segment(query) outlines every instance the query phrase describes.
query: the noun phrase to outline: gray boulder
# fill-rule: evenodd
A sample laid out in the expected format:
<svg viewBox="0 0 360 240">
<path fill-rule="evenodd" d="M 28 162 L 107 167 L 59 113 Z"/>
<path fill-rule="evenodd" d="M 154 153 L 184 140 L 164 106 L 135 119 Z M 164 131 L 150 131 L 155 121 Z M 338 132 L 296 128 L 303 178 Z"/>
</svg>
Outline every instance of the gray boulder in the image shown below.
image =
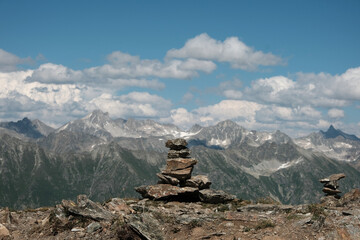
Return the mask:
<svg viewBox="0 0 360 240">
<path fill-rule="evenodd" d="M 107 221 L 111 221 L 114 217 L 114 215 L 109 211 L 105 209 L 99 204 L 94 202 L 89 199 L 88 199 L 86 195 L 79 195 L 77 198 L 77 204 L 70 200 L 62 200 L 61 206 L 62 204 L 62 206 L 68 214 L 73 215 L 78 215 L 98 221 L 106 220 Z"/>
<path fill-rule="evenodd" d="M 186 180 L 185 185 L 185 186 L 197 188 L 200 190 L 204 189 L 208 189 L 210 187 L 211 183 L 207 176 L 203 175 L 196 175 L 198 176 L 193 176 L 189 179 Z"/>
<path fill-rule="evenodd" d="M 201 201 L 207 203 L 214 203 L 212 204 L 220 203 L 224 203 L 229 202 L 235 199 L 235 196 L 227 193 L 221 190 L 205 189 L 199 191 L 199 196 Z"/>
</svg>

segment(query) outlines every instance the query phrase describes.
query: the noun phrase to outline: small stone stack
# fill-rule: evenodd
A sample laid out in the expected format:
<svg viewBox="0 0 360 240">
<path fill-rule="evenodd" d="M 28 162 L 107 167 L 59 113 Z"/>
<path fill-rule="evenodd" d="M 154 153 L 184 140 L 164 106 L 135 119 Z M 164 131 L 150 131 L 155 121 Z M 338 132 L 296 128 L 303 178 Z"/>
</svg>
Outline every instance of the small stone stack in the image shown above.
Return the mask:
<svg viewBox="0 0 360 240">
<path fill-rule="evenodd" d="M 338 199 L 341 197 L 338 194 L 342 192 L 339 189 L 338 191 L 339 186 L 337 182 L 339 180 L 346 177 L 345 174 L 341 173 L 338 174 L 335 174 L 331 175 L 328 177 L 320 180 L 320 182 L 324 184 L 324 186 L 322 190 L 325 194 L 326 192 L 326 196 L 333 196 Z"/>
<path fill-rule="evenodd" d="M 198 162 L 196 159 L 190 157 L 190 151 L 187 147 L 187 143 L 185 139 L 178 138 L 174 140 L 168 140 L 165 145 L 169 149 L 167 162 L 166 167 L 162 172 L 157 174 L 159 178 L 159 184 L 170 184 L 174 186 L 180 185 L 182 187 L 186 186 L 200 189 L 204 189 L 209 188 L 211 183 L 207 177 L 202 175 L 191 177 L 194 165 Z"/>
<path fill-rule="evenodd" d="M 190 152 L 187 147 L 187 143 L 185 139 L 180 139 L 168 140 L 165 145 L 169 149 L 166 168 L 156 175 L 159 177 L 158 184 L 152 185 L 145 185 L 134 188 L 140 194 L 145 198 L 148 198 L 152 200 L 178 201 L 191 202 L 195 202 L 200 201 L 210 203 L 223 203 L 231 201 L 235 199 L 235 196 L 229 194 L 221 190 L 217 190 L 209 189 L 211 183 L 208 178 L 209 177 L 203 175 L 191 176 L 194 166 L 197 162 L 197 160 L 190 157 Z"/>
</svg>

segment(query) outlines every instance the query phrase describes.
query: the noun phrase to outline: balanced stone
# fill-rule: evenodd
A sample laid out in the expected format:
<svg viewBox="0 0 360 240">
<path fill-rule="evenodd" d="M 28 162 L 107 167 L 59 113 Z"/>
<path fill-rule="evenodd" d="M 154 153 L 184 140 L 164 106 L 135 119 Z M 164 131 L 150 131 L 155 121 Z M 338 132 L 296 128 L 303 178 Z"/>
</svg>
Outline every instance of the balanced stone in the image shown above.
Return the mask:
<svg viewBox="0 0 360 240">
<path fill-rule="evenodd" d="M 162 171 L 163 176 L 164 175 L 167 175 L 175 178 L 181 181 L 184 181 L 190 178 L 191 178 L 191 174 L 193 169 L 192 165 L 191 167 L 186 168 L 178 170 L 170 170 L 166 169 Z"/>
<path fill-rule="evenodd" d="M 190 150 L 187 148 L 179 150 L 169 150 L 168 154 L 168 158 L 170 159 L 175 158 L 185 158 L 189 157 L 190 153 Z"/>
<path fill-rule="evenodd" d="M 341 197 L 337 194 L 342 192 L 339 190 L 338 189 L 339 185 L 338 185 L 337 181 L 343 178 L 345 178 L 345 174 L 341 173 L 337 174 L 334 174 L 329 176 L 329 177 L 318 180 L 325 185 L 324 186 L 322 190 L 325 194 L 326 192 L 326 196 L 334 196 L 335 198 L 339 198 Z"/>
<path fill-rule="evenodd" d="M 341 193 L 341 191 L 336 189 L 333 189 L 325 187 L 322 189 L 323 192 L 328 194 L 331 195 L 335 195 L 339 193 Z"/>
<path fill-rule="evenodd" d="M 165 145 L 166 147 L 171 149 L 172 150 L 177 150 L 186 149 L 187 143 L 185 139 L 177 138 L 179 139 L 169 140 L 167 141 Z"/>
<path fill-rule="evenodd" d="M 166 170 L 169 171 L 179 170 L 187 168 L 194 166 L 197 162 L 197 160 L 190 158 L 177 158 L 175 159 L 168 159 L 167 161 Z"/>
<path fill-rule="evenodd" d="M 170 176 L 161 174 L 162 173 L 157 173 L 157 175 L 159 178 L 160 179 L 158 183 L 161 184 L 170 184 L 175 186 L 179 184 L 181 182 L 178 179 Z"/>
<path fill-rule="evenodd" d="M 189 179 L 186 180 L 185 185 L 185 186 L 198 188 L 200 190 L 204 189 L 208 189 L 210 187 L 211 183 L 207 176 L 203 175 L 196 175 L 198 176 L 194 176 Z"/>
<path fill-rule="evenodd" d="M 142 195 L 142 197 L 147 198 L 154 200 L 161 200 L 184 201 L 198 201 L 199 199 L 199 189 L 188 187 L 181 187 L 175 186 L 168 184 L 160 184 L 156 185 L 150 185 L 142 186 L 135 188 L 136 191 Z"/>
</svg>

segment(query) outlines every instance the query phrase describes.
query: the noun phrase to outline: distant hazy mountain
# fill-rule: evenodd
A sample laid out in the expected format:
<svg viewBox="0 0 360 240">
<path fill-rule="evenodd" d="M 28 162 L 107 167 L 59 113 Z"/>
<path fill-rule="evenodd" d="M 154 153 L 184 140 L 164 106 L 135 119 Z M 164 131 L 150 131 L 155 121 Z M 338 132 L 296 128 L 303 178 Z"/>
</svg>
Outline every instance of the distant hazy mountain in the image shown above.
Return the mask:
<svg viewBox="0 0 360 240">
<path fill-rule="evenodd" d="M 121 119 L 117 119 L 113 120 L 110 118 L 108 113 L 104 113 L 100 110 L 96 110 L 83 118 L 72 121 L 66 124 L 57 130 L 57 132 L 64 130 L 74 132 L 78 132 L 85 133 L 103 138 L 108 140 L 114 137 L 128 137 L 135 138 L 155 136 L 164 136 L 168 135 L 173 136 L 181 136 L 181 130 L 174 125 L 168 124 L 161 124 L 156 122 L 152 120 L 137 120 L 131 119 L 127 120 Z"/>
<path fill-rule="evenodd" d="M 27 137 L 34 138 L 40 138 L 46 136 L 55 130 L 38 120 L 36 120 L 32 121 L 25 117 L 25 118 L 16 122 L 4 122 L 0 123 L 0 127 L 12 130 Z"/>
<path fill-rule="evenodd" d="M 304 138 L 294 139 L 279 131 L 271 132 L 260 132 L 246 129 L 229 120 L 207 127 L 195 125 L 188 131 L 184 131 L 173 125 L 158 123 L 152 120 L 118 119 L 112 120 L 108 114 L 97 110 L 82 118 L 70 122 L 55 131 L 26 120 L 19 121 L 21 127 L 16 128 L 21 134 L 9 129 L 0 132 L 0 178 L 0 206 L 24 207 L 54 204 L 64 198 L 73 198 L 80 193 L 89 194 L 94 200 L 103 201 L 110 197 L 135 197 L 139 195 L 132 188 L 142 184 L 157 183 L 156 173 L 165 166 L 168 149 L 164 147 L 167 139 L 182 137 L 187 139 L 192 156 L 198 160 L 193 173 L 208 175 L 214 189 L 222 189 L 245 199 L 256 199 L 260 197 L 270 196 L 284 203 L 302 203 L 320 201 L 322 185 L 317 180 L 334 173 L 344 172 L 347 177 L 339 183 L 343 192 L 360 185 L 359 160 L 359 142 L 352 136 L 330 127 L 330 131 L 314 133 Z M 19 137 L 36 129 L 42 136 L 27 134 L 35 140 L 29 142 L 29 137 L 23 139 Z"/>
<path fill-rule="evenodd" d="M 313 133 L 305 137 L 299 138 L 294 140 L 296 144 L 306 149 L 316 152 L 320 152 L 331 158 L 334 158 L 338 160 L 343 161 L 351 162 L 355 164 L 360 160 L 360 139 L 353 135 L 345 133 L 340 130 L 336 129 L 331 125 L 326 132 L 322 131 L 316 132 L 318 133 Z"/>
<path fill-rule="evenodd" d="M 345 133 L 340 130 L 334 128 L 332 124 L 326 132 L 322 131 L 319 132 L 324 136 L 324 137 L 328 139 L 335 138 L 339 136 L 343 137 L 345 139 L 356 141 L 360 141 L 360 139 L 354 135 L 349 134 Z"/>
</svg>

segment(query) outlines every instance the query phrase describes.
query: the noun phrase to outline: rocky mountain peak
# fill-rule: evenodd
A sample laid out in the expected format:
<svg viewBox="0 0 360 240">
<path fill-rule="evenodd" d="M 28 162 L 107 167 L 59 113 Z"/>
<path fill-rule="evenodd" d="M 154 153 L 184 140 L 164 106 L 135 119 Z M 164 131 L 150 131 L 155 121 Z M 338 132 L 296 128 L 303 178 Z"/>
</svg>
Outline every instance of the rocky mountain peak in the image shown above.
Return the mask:
<svg viewBox="0 0 360 240">
<path fill-rule="evenodd" d="M 85 120 L 87 120 L 93 123 L 102 123 L 111 120 L 108 112 L 105 113 L 98 109 L 96 110 L 94 110 L 94 111 L 83 118 Z"/>
<path fill-rule="evenodd" d="M 338 129 L 335 129 L 333 125 L 330 125 L 330 126 L 326 132 L 322 131 L 319 132 L 327 139 L 331 138 L 335 138 L 339 136 L 341 136 L 346 139 L 358 141 L 360 141 L 360 139 L 354 135 L 349 134 L 345 133 L 342 131 Z"/>
<path fill-rule="evenodd" d="M 217 124 L 216 123 L 216 127 L 221 128 L 239 128 L 240 126 L 234 122 L 230 120 L 224 120 L 226 121 L 222 121 Z"/>
<path fill-rule="evenodd" d="M 18 133 L 25 135 L 26 137 L 35 138 L 39 138 L 43 137 L 43 134 L 37 130 L 36 126 L 33 124 L 31 120 L 26 117 L 21 120 L 19 120 L 16 122 L 10 121 L 12 122 L 6 122 L 0 123 L 0 127 L 6 128 L 10 130 L 12 130 Z"/>
</svg>

